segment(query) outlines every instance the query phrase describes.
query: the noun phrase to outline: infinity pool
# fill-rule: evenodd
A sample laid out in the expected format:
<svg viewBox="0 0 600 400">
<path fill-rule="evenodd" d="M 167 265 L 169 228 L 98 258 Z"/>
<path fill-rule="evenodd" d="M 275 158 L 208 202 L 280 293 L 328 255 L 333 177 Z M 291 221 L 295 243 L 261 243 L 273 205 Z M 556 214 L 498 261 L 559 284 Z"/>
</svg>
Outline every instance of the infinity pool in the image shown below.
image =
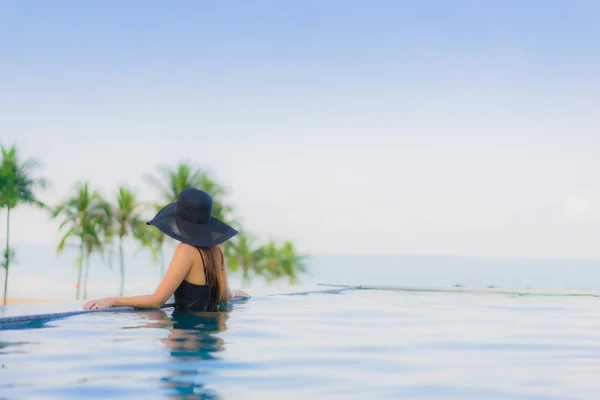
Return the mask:
<svg viewBox="0 0 600 400">
<path fill-rule="evenodd" d="M 217 314 L 181 314 L 169 309 L 161 311 L 114 312 L 85 314 L 40 323 L 38 328 L 0 330 L 0 398 L 15 399 L 123 398 L 278 399 L 553 399 L 600 399 L 600 300 L 592 298 L 553 297 L 528 297 L 442 293 L 413 293 L 357 290 L 334 294 L 258 297 L 234 306 L 231 311 Z"/>
</svg>

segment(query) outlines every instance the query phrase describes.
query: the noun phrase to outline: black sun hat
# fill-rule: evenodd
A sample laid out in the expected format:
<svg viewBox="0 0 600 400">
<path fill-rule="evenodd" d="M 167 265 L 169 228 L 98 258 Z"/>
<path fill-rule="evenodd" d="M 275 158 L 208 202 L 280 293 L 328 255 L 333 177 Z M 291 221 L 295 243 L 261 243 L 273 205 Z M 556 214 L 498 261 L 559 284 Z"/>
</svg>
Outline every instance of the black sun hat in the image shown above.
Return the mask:
<svg viewBox="0 0 600 400">
<path fill-rule="evenodd" d="M 181 191 L 176 202 L 169 204 L 160 210 L 147 224 L 154 226 L 162 232 L 174 239 L 198 247 L 208 247 L 224 243 L 239 232 L 227 224 L 212 216 L 212 197 L 204 191 L 192 188 Z"/>
</svg>

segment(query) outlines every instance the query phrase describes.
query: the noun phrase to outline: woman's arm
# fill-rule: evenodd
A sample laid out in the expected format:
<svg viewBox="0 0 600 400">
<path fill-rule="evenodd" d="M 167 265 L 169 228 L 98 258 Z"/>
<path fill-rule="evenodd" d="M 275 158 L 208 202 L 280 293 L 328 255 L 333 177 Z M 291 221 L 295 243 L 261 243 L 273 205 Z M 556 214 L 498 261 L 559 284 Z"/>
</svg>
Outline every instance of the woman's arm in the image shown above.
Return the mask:
<svg viewBox="0 0 600 400">
<path fill-rule="evenodd" d="M 150 295 L 146 295 L 127 297 L 108 298 L 88 301 L 85 305 L 83 309 L 94 309 L 121 306 L 127 306 L 141 308 L 160 308 L 172 295 L 181 283 L 189 271 L 192 265 L 193 256 L 190 252 L 196 251 L 193 247 L 183 244 L 179 244 L 172 259 L 166 274 L 154 293 Z"/>
</svg>

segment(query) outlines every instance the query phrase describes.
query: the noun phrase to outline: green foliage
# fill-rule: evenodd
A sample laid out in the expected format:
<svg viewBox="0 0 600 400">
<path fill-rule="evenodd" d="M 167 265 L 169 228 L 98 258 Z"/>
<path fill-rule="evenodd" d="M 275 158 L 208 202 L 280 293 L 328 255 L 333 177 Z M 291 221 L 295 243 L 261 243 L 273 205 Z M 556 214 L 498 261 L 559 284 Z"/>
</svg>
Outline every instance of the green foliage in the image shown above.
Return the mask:
<svg viewBox="0 0 600 400">
<path fill-rule="evenodd" d="M 116 198 L 116 203 L 113 210 L 115 226 L 115 231 L 119 241 L 120 286 L 119 296 L 123 296 L 124 288 L 125 271 L 124 258 L 123 239 L 131 234 L 135 237 L 135 234 L 140 232 L 140 227 L 142 222 L 140 214 L 141 212 L 141 207 L 137 200 L 135 192 L 128 187 L 120 186 Z"/>
<path fill-rule="evenodd" d="M 298 255 L 295 250 L 293 245 L 290 241 L 286 241 L 279 247 L 274 240 L 270 240 L 257 251 L 260 253 L 260 261 L 258 267 L 259 274 L 264 277 L 267 281 L 271 281 L 287 277 L 290 284 L 295 284 L 299 283 L 298 277 L 298 273 L 306 272 L 306 257 Z"/>
<path fill-rule="evenodd" d="M 306 257 L 297 254 L 292 242 L 286 241 L 280 246 L 272 239 L 265 244 L 259 245 L 256 238 L 242 231 L 237 236 L 225 244 L 225 250 L 226 258 L 229 270 L 233 272 L 241 271 L 243 279 L 247 283 L 250 279 L 250 272 L 255 276 L 262 277 L 269 282 L 287 277 L 290 284 L 294 285 L 299 283 L 298 275 L 307 271 Z"/>
<path fill-rule="evenodd" d="M 114 208 L 114 220 L 117 226 L 117 236 L 120 238 L 124 237 L 132 233 L 134 228 L 141 220 L 140 214 L 141 212 L 140 206 L 137 200 L 136 193 L 131 189 L 124 186 L 120 186 L 118 192 L 116 199 L 116 205 Z"/>
<path fill-rule="evenodd" d="M 3 258 L 1 262 L 0 261 L 0 266 L 4 269 L 6 269 L 8 265 L 15 264 L 16 262 L 16 253 L 14 248 L 5 248 L 3 254 Z"/>
<path fill-rule="evenodd" d="M 298 255 L 292 241 L 285 241 L 280 248 L 277 249 L 279 264 L 275 274 L 273 275 L 273 279 L 277 279 L 283 277 L 288 277 L 290 284 L 295 284 L 299 283 L 298 274 L 307 272 L 307 257 L 305 256 Z"/>
<path fill-rule="evenodd" d="M 76 262 L 78 275 L 76 299 L 80 298 L 83 277 L 83 297 L 87 299 L 87 288 L 90 256 L 98 253 L 104 261 L 107 252 L 110 266 L 116 240 L 118 244 L 121 278 L 120 295 L 123 295 L 125 269 L 123 245 L 123 239 L 130 236 L 140 243 L 140 248 L 149 250 L 154 265 L 160 264 L 161 278 L 165 269 L 163 252 L 164 244 L 169 238 L 157 229 L 147 226 L 141 214 L 146 210 L 155 213 L 168 203 L 175 202 L 180 192 L 188 188 L 197 188 L 209 193 L 213 199 L 212 215 L 234 226 L 241 232 L 223 245 L 227 266 L 231 272 L 241 272 L 244 280 L 249 281 L 252 276 L 260 276 L 269 281 L 285 278 L 292 284 L 298 283 L 298 275 L 306 271 L 306 258 L 298 255 L 292 243 L 287 240 L 280 246 L 273 240 L 261 245 L 256 237 L 241 228 L 234 217 L 233 208 L 226 202 L 227 190 L 213 178 L 209 171 L 195 167 L 188 163 L 179 163 L 173 168 L 160 166 L 156 174 L 147 174 L 144 178 L 160 191 L 160 201 L 147 204 L 139 202 L 136 192 L 125 186 L 119 187 L 113 205 L 105 200 L 97 190 L 91 190 L 89 182 L 78 182 L 73 187 L 73 192 L 55 207 L 48 207 L 37 198 L 34 192 L 38 189 L 45 189 L 48 184 L 46 179 L 33 177 L 33 171 L 40 166 L 36 160 L 30 159 L 20 162 L 17 146 L 7 148 L 1 145 L 2 157 L 0 164 L 0 211 L 6 209 L 6 245 L 0 265 L 5 271 L 5 283 L 4 298 L 6 302 L 9 267 L 14 261 L 14 250 L 10 248 L 10 211 L 21 204 L 32 204 L 48 209 L 52 217 L 60 221 L 59 231 L 60 239 L 57 248 L 58 254 L 68 246 L 78 247 L 79 253 Z"/>
<path fill-rule="evenodd" d="M 149 249 L 153 266 L 160 265 L 160 278 L 164 276 L 165 269 L 163 251 L 163 247 L 167 237 L 162 232 L 157 229 L 150 229 L 144 221 L 140 221 L 133 226 L 133 236 L 140 244 L 142 249 Z M 152 209 L 156 212 L 162 207 L 158 205 L 152 205 Z"/>
<path fill-rule="evenodd" d="M 46 179 L 33 177 L 34 170 L 39 167 L 38 161 L 33 159 L 28 159 L 21 162 L 17 148 L 14 144 L 11 148 L 0 146 L 2 157 L 0 164 L 0 209 L 6 209 L 6 243 L 5 250 L 3 254 L 4 258 L 1 264 L 5 271 L 3 304 L 6 304 L 8 288 L 8 277 L 10 265 L 14 255 L 14 251 L 10 247 L 10 216 L 11 210 L 22 204 L 32 204 L 41 207 L 46 207 L 34 194 L 35 189 L 45 189 L 48 183 Z"/>
<path fill-rule="evenodd" d="M 245 232 L 241 231 L 238 235 L 224 244 L 224 250 L 226 257 L 226 262 L 229 270 L 233 272 L 237 272 L 241 270 L 243 280 L 247 283 L 250 279 L 250 271 L 253 271 L 257 275 L 262 255 L 260 247 L 256 247 L 256 238 Z"/>
<path fill-rule="evenodd" d="M 2 159 L 0 165 L 0 207 L 14 209 L 20 204 L 32 204 L 43 207 L 44 205 L 34 194 L 35 189 L 45 189 L 49 182 L 44 178 L 34 178 L 33 175 L 34 170 L 40 167 L 40 163 L 34 159 L 27 159 L 21 162 L 19 158 L 18 149 L 14 146 L 7 148 L 1 145 Z"/>
<path fill-rule="evenodd" d="M 113 213 L 110 205 L 101 195 L 98 191 L 91 191 L 88 182 L 78 182 L 74 187 L 74 194 L 66 199 L 53 210 L 53 218 L 63 218 L 59 228 L 62 237 L 57 248 L 57 252 L 62 252 L 67 245 L 76 245 L 80 250 L 77 267 L 78 271 L 78 279 L 76 299 L 79 299 L 81 283 L 83 263 L 86 262 L 84 286 L 84 300 L 87 296 L 87 276 L 89 272 L 89 259 L 92 254 L 98 252 L 103 258 L 106 249 L 113 237 Z"/>
<path fill-rule="evenodd" d="M 161 201 L 158 205 L 163 206 L 169 203 L 175 202 L 180 192 L 186 189 L 193 188 L 202 190 L 209 194 L 213 200 L 213 207 L 212 212 L 215 217 L 224 221 L 229 221 L 232 208 L 224 203 L 224 198 L 227 194 L 224 187 L 216 182 L 208 171 L 193 166 L 185 163 L 179 163 L 175 168 L 171 169 L 165 166 L 158 167 L 158 175 L 146 174 L 146 180 L 160 191 Z"/>
</svg>

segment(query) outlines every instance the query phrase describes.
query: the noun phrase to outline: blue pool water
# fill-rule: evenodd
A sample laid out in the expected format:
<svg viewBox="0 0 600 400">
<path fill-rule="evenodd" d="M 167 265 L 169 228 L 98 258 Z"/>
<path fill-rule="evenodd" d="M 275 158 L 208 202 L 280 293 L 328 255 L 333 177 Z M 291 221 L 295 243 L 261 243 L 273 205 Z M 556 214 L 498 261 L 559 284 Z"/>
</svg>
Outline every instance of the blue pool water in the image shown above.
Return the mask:
<svg viewBox="0 0 600 400">
<path fill-rule="evenodd" d="M 125 398 L 156 399 L 167 398 L 234 399 L 534 399 L 599 399 L 600 392 L 600 299 L 594 298 L 560 297 L 523 297 L 491 294 L 421 293 L 358 290 L 332 294 L 257 297 L 235 306 L 230 312 L 215 314 L 180 314 L 165 310 L 84 314 L 46 322 L 36 329 L 0 330 L 0 398 L 14 399 Z"/>
</svg>

